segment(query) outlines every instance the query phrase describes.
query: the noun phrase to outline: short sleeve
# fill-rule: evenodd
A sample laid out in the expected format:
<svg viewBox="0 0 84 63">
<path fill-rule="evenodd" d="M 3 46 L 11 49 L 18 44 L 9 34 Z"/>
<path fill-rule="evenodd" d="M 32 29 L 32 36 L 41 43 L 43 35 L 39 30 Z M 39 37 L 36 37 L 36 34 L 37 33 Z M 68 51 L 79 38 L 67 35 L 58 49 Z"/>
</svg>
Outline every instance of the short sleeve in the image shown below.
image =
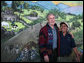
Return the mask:
<svg viewBox="0 0 84 63">
<path fill-rule="evenodd" d="M 76 47 L 75 41 L 72 37 L 71 39 L 71 44 L 72 48 Z"/>
</svg>

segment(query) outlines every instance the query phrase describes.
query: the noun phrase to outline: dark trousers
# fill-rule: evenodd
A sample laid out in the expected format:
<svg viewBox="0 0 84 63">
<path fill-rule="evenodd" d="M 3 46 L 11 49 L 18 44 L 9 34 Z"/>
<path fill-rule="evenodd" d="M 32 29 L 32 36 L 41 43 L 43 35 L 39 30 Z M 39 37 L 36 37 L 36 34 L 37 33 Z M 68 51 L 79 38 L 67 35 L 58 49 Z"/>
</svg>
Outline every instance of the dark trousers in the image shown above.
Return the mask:
<svg viewBox="0 0 84 63">
<path fill-rule="evenodd" d="M 53 49 L 55 50 L 52 50 L 52 54 L 50 55 L 49 56 L 49 62 L 57 62 L 57 60 L 58 54 L 57 49 Z"/>
</svg>

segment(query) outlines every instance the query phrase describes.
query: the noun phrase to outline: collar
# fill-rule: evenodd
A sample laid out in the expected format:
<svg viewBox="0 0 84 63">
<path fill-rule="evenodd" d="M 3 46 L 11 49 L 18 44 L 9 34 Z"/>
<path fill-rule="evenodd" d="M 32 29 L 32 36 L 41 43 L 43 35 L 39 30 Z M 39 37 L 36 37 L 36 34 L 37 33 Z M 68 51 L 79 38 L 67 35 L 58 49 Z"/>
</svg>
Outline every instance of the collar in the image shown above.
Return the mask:
<svg viewBox="0 0 84 63">
<path fill-rule="evenodd" d="M 47 22 L 46 26 L 50 28 L 51 28 L 49 24 Z M 57 24 L 55 22 L 54 27 L 58 28 L 57 27 Z"/>
<path fill-rule="evenodd" d="M 67 31 L 65 36 L 63 36 L 63 32 L 61 31 L 62 36 L 65 37 L 68 35 L 68 31 Z"/>
</svg>

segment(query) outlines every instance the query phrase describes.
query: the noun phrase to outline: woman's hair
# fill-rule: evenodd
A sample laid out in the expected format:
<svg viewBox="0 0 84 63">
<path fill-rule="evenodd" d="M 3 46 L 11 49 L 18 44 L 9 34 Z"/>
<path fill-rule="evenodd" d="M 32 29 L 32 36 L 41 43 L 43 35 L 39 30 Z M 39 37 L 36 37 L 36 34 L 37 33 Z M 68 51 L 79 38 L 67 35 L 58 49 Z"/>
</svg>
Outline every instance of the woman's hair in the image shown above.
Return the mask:
<svg viewBox="0 0 84 63">
<path fill-rule="evenodd" d="M 65 24 L 68 28 L 68 26 L 65 22 L 61 22 L 60 25 L 61 28 L 62 24 Z"/>
</svg>

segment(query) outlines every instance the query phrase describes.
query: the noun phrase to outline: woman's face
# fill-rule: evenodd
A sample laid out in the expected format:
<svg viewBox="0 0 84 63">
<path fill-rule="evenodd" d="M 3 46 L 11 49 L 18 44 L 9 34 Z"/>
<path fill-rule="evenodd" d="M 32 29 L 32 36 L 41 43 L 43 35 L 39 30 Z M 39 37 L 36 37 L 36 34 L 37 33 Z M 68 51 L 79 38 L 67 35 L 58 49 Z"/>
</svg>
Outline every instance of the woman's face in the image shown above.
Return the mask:
<svg viewBox="0 0 84 63">
<path fill-rule="evenodd" d="M 62 24 L 61 29 L 62 32 L 67 32 L 68 28 L 65 24 Z"/>
</svg>

